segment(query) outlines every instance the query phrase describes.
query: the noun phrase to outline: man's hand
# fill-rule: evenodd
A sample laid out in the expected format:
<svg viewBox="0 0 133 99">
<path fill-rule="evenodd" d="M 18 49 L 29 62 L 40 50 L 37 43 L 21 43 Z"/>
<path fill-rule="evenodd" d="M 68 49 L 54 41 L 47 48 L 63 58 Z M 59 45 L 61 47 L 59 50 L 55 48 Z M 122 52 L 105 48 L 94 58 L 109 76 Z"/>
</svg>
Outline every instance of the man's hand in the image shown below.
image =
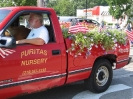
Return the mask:
<svg viewBox="0 0 133 99">
<path fill-rule="evenodd" d="M 19 41 L 16 41 L 16 43 L 17 45 Z"/>
<path fill-rule="evenodd" d="M 16 41 L 16 44 L 21 44 L 26 43 L 25 40 L 25 39 L 21 40 Z"/>
</svg>

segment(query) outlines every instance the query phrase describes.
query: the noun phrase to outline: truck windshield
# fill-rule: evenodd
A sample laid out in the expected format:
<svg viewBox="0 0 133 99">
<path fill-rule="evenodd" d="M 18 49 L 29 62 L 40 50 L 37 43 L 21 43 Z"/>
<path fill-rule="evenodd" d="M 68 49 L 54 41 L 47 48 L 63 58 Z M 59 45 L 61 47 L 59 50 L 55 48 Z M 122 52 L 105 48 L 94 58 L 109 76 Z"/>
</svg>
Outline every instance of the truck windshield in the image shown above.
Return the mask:
<svg viewBox="0 0 133 99">
<path fill-rule="evenodd" d="M 0 24 L 4 18 L 12 11 L 10 10 L 2 10 L 4 9 L 0 10 Z"/>
</svg>

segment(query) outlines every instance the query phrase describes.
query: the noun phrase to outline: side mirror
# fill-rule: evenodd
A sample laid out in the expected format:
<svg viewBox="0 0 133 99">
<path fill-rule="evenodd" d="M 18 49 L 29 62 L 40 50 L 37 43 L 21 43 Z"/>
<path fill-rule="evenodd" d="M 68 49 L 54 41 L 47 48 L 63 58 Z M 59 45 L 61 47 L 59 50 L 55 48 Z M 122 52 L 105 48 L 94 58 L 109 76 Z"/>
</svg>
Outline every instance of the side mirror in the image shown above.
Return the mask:
<svg viewBox="0 0 133 99">
<path fill-rule="evenodd" d="M 0 49 L 1 47 L 4 48 L 15 48 L 16 46 L 16 40 L 12 37 L 1 37 L 0 40 Z"/>
</svg>

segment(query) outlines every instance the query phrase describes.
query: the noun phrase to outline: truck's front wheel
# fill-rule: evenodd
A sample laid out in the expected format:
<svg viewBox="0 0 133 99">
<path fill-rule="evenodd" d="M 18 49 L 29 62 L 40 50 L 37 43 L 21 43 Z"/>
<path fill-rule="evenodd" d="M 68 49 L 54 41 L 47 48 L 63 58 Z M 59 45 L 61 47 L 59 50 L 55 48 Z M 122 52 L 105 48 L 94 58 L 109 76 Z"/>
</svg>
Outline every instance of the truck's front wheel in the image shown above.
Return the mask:
<svg viewBox="0 0 133 99">
<path fill-rule="evenodd" d="M 105 59 L 101 59 L 99 60 L 95 63 L 90 76 L 89 78 L 85 80 L 85 86 L 91 91 L 97 93 L 103 92 L 103 91 L 107 90 L 111 83 L 112 79 L 113 72 L 112 71 L 112 67 L 109 61 Z"/>
</svg>

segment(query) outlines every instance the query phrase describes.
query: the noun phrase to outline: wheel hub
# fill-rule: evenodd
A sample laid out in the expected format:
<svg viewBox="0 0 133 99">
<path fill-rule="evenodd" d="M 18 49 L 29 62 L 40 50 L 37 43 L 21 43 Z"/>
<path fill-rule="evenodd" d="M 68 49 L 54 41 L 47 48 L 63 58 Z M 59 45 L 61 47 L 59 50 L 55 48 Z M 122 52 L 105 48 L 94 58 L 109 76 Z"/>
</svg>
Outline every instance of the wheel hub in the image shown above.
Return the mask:
<svg viewBox="0 0 133 99">
<path fill-rule="evenodd" d="M 104 86 L 107 82 L 109 77 L 109 73 L 108 69 L 104 66 L 101 66 L 98 70 L 96 74 L 96 82 L 98 85 L 99 86 Z"/>
</svg>

